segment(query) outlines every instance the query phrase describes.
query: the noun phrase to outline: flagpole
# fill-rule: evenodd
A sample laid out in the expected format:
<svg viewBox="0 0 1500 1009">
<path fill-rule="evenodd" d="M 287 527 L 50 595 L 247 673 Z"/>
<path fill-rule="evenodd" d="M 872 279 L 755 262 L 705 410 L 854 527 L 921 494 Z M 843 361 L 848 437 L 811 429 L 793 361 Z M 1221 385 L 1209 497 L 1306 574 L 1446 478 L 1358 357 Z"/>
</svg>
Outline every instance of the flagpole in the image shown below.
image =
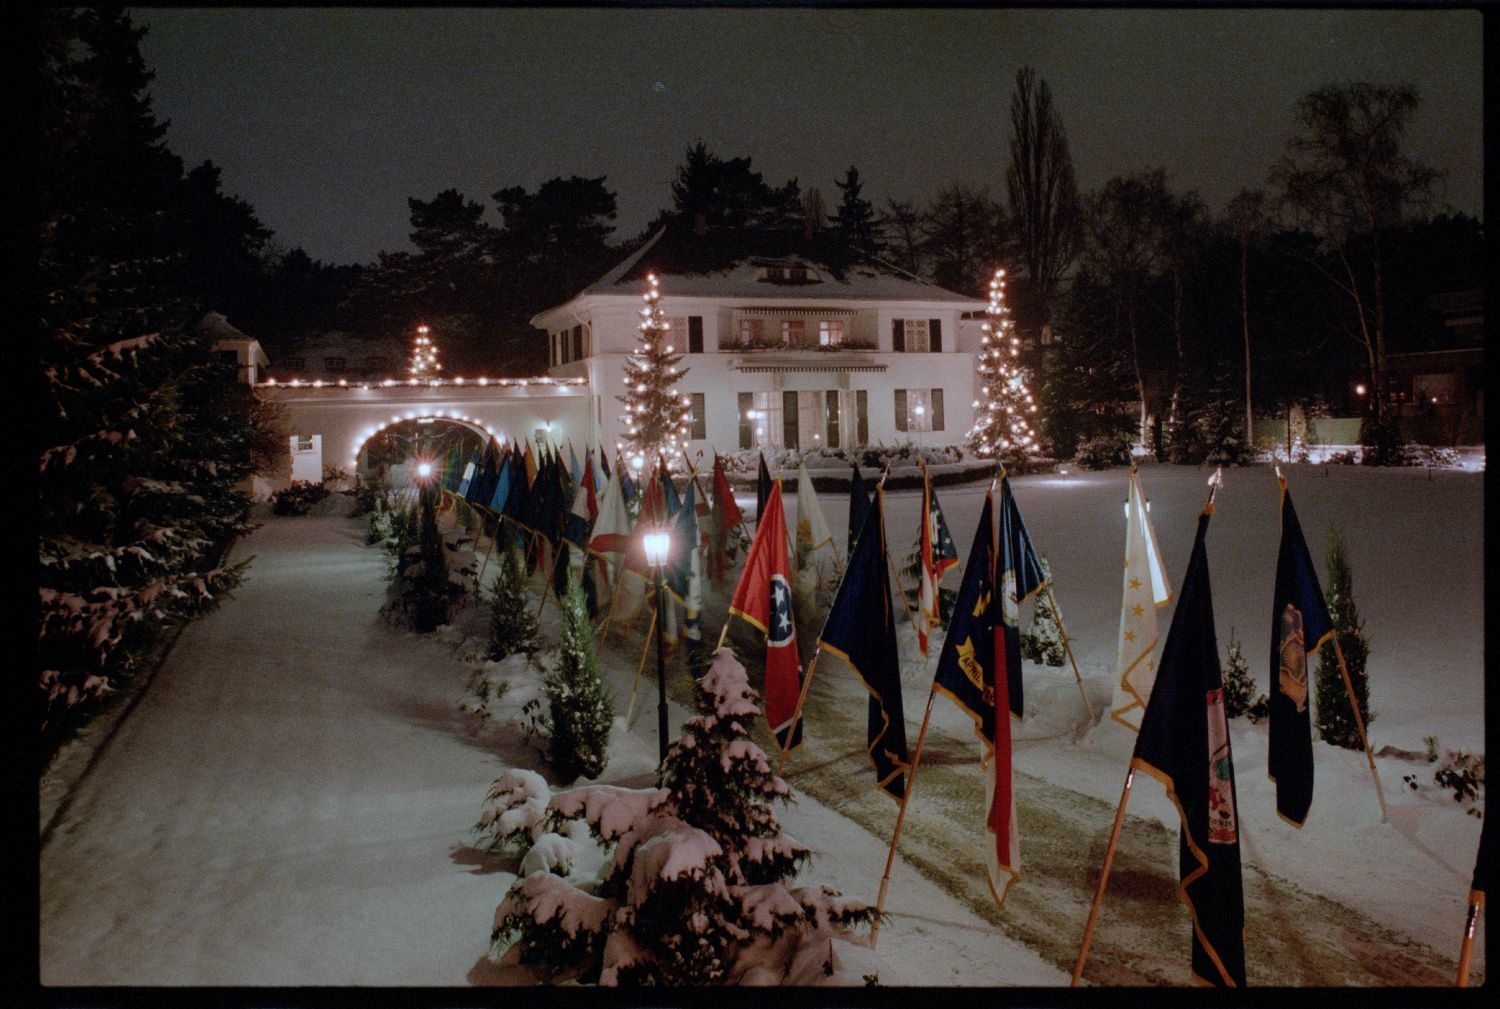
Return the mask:
<svg viewBox="0 0 1500 1009">
<path fill-rule="evenodd" d="M 627 727 L 631 724 L 634 705 L 639 683 L 642 676 L 650 644 L 653 639 L 653 633 L 655 629 L 657 616 L 656 610 L 653 609 L 652 618 L 643 641 L 643 648 L 637 672 L 633 684 L 627 708 L 625 723 Z"/>
<path fill-rule="evenodd" d="M 483 575 L 487 567 L 488 560 L 495 545 L 504 518 L 497 513 L 496 530 L 488 546 L 478 575 L 476 580 L 479 591 L 483 590 Z"/>
<path fill-rule="evenodd" d="M 877 943 L 880 921 L 887 894 L 894 861 L 904 820 L 913 791 L 916 772 L 919 765 L 937 691 L 935 685 L 930 692 L 912 759 L 907 771 L 903 796 L 878 893 L 875 914 L 871 925 L 870 946 L 873 951 Z"/>
<path fill-rule="evenodd" d="M 908 615 L 908 621 L 915 630 L 916 624 L 914 613 L 907 598 L 907 592 L 887 549 L 886 556 L 888 569 L 898 588 L 898 593 L 902 599 L 904 608 Z M 888 462 L 876 486 L 876 491 L 883 501 L 883 489 L 891 467 Z"/>
<path fill-rule="evenodd" d="M 809 690 L 816 663 L 821 653 L 821 642 L 818 643 L 811 659 L 799 693 L 799 697 L 787 730 L 788 748 L 794 736 Z M 790 748 L 782 749 L 778 743 L 780 754 L 776 772 L 777 777 L 781 776 Z"/>
<path fill-rule="evenodd" d="M 1095 721 L 1095 714 L 1081 680 L 1081 676 L 1059 608 L 1052 591 L 1050 581 L 1046 583 L 1045 590 L 1060 632 L 1064 648 L 1072 666 L 1080 693 L 1085 703 L 1090 725 Z"/>
<path fill-rule="evenodd" d="M 1343 680 L 1366 756 L 1381 808 L 1381 823 L 1389 822 L 1386 800 L 1381 782 L 1371 752 L 1363 717 L 1361 715 L 1352 682 L 1336 632 L 1333 641 Z"/>
<path fill-rule="evenodd" d="M 1133 783 L 1135 769 L 1132 764 L 1128 770 L 1102 867 L 1085 930 L 1079 954 L 1072 977 L 1070 987 L 1077 987 L 1081 979 L 1106 886 L 1111 865 L 1123 824 L 1127 803 Z"/>
<path fill-rule="evenodd" d="M 1470 889 L 1464 937 L 1461 947 L 1456 984 L 1458 988 L 1467 988 L 1469 983 L 1476 925 L 1478 913 L 1484 906 L 1484 896 L 1481 891 Z"/>
</svg>

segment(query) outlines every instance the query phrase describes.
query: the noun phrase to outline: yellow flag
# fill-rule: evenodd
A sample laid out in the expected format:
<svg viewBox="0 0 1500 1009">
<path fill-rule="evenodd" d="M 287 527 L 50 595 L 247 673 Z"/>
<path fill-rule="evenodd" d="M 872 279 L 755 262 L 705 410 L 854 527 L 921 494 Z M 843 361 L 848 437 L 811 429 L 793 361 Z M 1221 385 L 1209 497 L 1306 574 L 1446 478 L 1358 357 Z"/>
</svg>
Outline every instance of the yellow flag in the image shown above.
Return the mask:
<svg viewBox="0 0 1500 1009">
<path fill-rule="evenodd" d="M 1126 511 L 1127 521 L 1122 610 L 1117 651 L 1117 678 L 1110 717 L 1135 731 L 1139 731 L 1141 717 L 1156 677 L 1157 609 L 1170 602 L 1172 595 L 1136 470 L 1131 466 Z"/>
</svg>

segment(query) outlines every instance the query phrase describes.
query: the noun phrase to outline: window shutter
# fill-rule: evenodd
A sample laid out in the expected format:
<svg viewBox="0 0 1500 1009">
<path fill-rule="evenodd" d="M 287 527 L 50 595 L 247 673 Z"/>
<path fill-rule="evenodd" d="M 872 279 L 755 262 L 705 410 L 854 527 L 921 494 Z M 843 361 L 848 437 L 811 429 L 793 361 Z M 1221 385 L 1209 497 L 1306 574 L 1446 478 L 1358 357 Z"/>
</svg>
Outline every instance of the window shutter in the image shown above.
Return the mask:
<svg viewBox="0 0 1500 1009">
<path fill-rule="evenodd" d="M 690 393 L 693 418 L 691 425 L 691 440 L 706 440 L 706 393 Z"/>
<path fill-rule="evenodd" d="M 943 388 L 935 388 L 931 390 L 932 431 L 944 431 L 944 417 Z"/>
<path fill-rule="evenodd" d="M 798 422 L 798 394 L 794 391 L 783 391 L 782 395 L 783 403 L 783 447 L 792 449 L 801 448 L 798 436 L 799 427 Z"/>
<path fill-rule="evenodd" d="M 908 431 L 907 397 L 905 389 L 895 389 L 895 423 L 897 432 L 904 432 Z"/>
<path fill-rule="evenodd" d="M 868 407 L 867 390 L 855 390 L 856 408 L 856 442 L 859 447 L 868 443 Z"/>
<path fill-rule="evenodd" d="M 582 335 L 582 325 L 576 325 L 572 331 L 572 358 L 579 361 L 583 358 Z"/>
<path fill-rule="evenodd" d="M 894 319 L 892 323 L 892 343 L 893 351 L 898 352 L 904 352 L 905 348 L 904 333 L 904 322 L 900 319 Z"/>
<path fill-rule="evenodd" d="M 742 392 L 737 395 L 739 420 L 739 446 L 741 450 L 752 448 L 754 443 L 754 433 L 753 422 L 747 415 L 753 407 L 752 393 Z"/>
<path fill-rule="evenodd" d="M 826 411 L 827 447 L 840 447 L 839 410 L 839 395 L 837 390 L 827 390 L 825 394 Z"/>
<path fill-rule="evenodd" d="M 689 316 L 688 321 L 688 352 L 693 353 L 703 353 L 703 318 L 699 316 Z"/>
<path fill-rule="evenodd" d="M 942 352 L 941 319 L 931 319 L 929 323 L 930 352 Z"/>
</svg>

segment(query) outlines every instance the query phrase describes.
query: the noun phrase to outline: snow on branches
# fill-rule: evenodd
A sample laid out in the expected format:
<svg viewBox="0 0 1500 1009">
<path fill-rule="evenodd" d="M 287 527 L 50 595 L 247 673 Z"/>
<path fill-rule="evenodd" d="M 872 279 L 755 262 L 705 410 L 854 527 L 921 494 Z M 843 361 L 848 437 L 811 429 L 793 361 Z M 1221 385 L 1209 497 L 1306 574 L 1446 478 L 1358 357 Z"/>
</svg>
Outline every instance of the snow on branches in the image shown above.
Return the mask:
<svg viewBox="0 0 1500 1009">
<path fill-rule="evenodd" d="M 811 852 L 781 832 L 772 803 L 790 798 L 785 782 L 774 775 L 764 752 L 746 737 L 760 706 L 741 665 L 723 648 L 698 684 L 695 714 L 663 763 L 661 788 L 632 789 L 609 785 L 587 786 L 547 797 L 545 815 L 536 815 L 545 784 L 532 773 L 511 771 L 490 790 L 492 806 L 480 823 L 499 837 L 554 837 L 581 819 L 597 843 L 614 847 L 596 880 L 575 881 L 563 871 L 536 868 L 516 882 L 497 909 L 491 955 L 497 958 L 514 945 L 522 961 L 605 985 L 666 985 L 851 983 L 834 961 L 860 962 L 849 928 L 873 920 L 874 909 L 821 886 L 788 886 Z"/>
</svg>

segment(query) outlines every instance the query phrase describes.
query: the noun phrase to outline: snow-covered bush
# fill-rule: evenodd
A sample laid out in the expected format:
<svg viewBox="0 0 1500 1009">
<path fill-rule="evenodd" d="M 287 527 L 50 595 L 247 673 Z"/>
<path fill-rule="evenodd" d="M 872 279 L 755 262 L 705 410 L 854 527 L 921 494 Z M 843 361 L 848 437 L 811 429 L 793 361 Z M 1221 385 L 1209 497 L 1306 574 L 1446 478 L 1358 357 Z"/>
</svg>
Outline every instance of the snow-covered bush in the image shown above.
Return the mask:
<svg viewBox="0 0 1500 1009">
<path fill-rule="evenodd" d="M 523 652 L 516 652 L 502 660 L 482 662 L 476 665 L 469 679 L 467 695 L 460 704 L 460 710 L 486 719 L 494 716 L 494 706 L 509 694 L 512 683 L 523 675 L 534 677 L 534 664 L 531 656 Z"/>
<path fill-rule="evenodd" d="M 1129 436 L 1117 434 L 1108 434 L 1089 439 L 1079 446 L 1074 461 L 1081 468 L 1088 470 L 1102 470 L 1115 466 L 1128 465 L 1131 457 Z"/>
<path fill-rule="evenodd" d="M 811 984 L 825 963 L 833 970 L 835 945 L 852 950 L 848 928 L 872 921 L 874 909 L 824 887 L 787 885 L 811 852 L 780 831 L 773 803 L 789 799 L 788 785 L 774 774 L 766 754 L 748 738 L 749 727 L 761 713 L 742 666 L 728 649 L 720 649 L 697 686 L 696 713 L 663 762 L 660 789 L 635 789 L 599 784 L 552 795 L 541 833 L 581 818 L 599 843 L 614 846 L 596 887 L 581 886 L 550 871 L 535 871 L 516 882 L 496 910 L 491 955 L 496 957 L 515 944 L 523 961 L 605 985 Z M 490 819 L 497 824 L 506 814 L 508 835 L 533 831 L 535 783 L 501 780 L 491 794 L 500 795 L 505 806 Z"/>
<path fill-rule="evenodd" d="M 1483 813 L 1476 803 L 1482 797 L 1484 785 L 1484 755 L 1443 748 L 1440 765 L 1433 773 L 1433 783 L 1451 794 L 1454 801 L 1466 806 L 1465 813 L 1482 819 Z M 1426 737 L 1426 759 L 1431 764 L 1439 764 L 1438 741 L 1436 737 Z M 1413 792 L 1420 791 L 1423 787 L 1416 774 L 1403 775 L 1403 780 Z"/>
<path fill-rule="evenodd" d="M 485 799 L 486 805 L 475 828 L 487 850 L 496 850 L 509 845 L 528 846 L 548 831 L 544 823 L 552 793 L 541 774 L 527 769 L 516 768 L 508 770 L 495 781 Z"/>
<path fill-rule="evenodd" d="M 1044 591 L 1036 595 L 1031 626 L 1021 637 L 1021 653 L 1023 658 L 1046 666 L 1063 666 L 1065 658 L 1060 627 L 1048 593 Z M 1046 579 L 1050 581 L 1050 566 L 1044 556 L 1040 562 Z"/>
<path fill-rule="evenodd" d="M 272 512 L 279 516 L 306 515 L 315 504 L 328 496 L 329 492 L 325 484 L 294 480 L 288 487 L 272 494 Z"/>
<path fill-rule="evenodd" d="M 1268 715 L 1268 696 L 1262 692 L 1257 699 L 1255 692 L 1256 683 L 1249 673 L 1248 664 L 1242 653 L 1241 644 L 1231 627 L 1228 642 L 1227 662 L 1222 671 L 1224 686 L 1223 693 L 1226 715 L 1231 718 L 1245 716 L 1253 723 L 1257 723 Z"/>
<path fill-rule="evenodd" d="M 800 463 L 805 463 L 810 470 L 827 469 L 846 469 L 851 461 L 857 461 L 863 471 L 881 472 L 888 463 L 892 469 L 916 468 L 922 462 L 930 466 L 960 463 L 968 457 L 960 445 L 926 446 L 907 441 L 889 445 L 878 443 L 855 448 L 818 447 L 801 452 L 797 450 L 774 448 L 740 450 L 720 455 L 727 475 L 737 480 L 754 479 L 758 471 L 759 459 L 763 453 L 770 471 L 794 470 Z"/>
<path fill-rule="evenodd" d="M 1329 613 L 1366 730 L 1376 717 L 1369 710 L 1367 664 L 1369 652 L 1369 643 L 1352 594 L 1352 568 L 1343 538 L 1336 529 L 1330 533 L 1325 564 L 1327 577 L 1325 592 Z M 1340 667 L 1334 640 L 1321 645 L 1315 677 L 1316 727 L 1321 738 L 1331 744 L 1351 749 L 1361 749 L 1363 745 Z"/>
<path fill-rule="evenodd" d="M 491 590 L 491 618 L 489 628 L 488 654 L 491 659 L 499 660 L 517 652 L 532 654 L 539 648 L 537 619 L 527 601 L 520 557 L 513 548 L 507 545 L 502 547 L 498 573 Z"/>
<path fill-rule="evenodd" d="M 547 701 L 547 712 L 541 726 L 548 739 L 548 760 L 562 780 L 571 780 L 581 775 L 590 779 L 598 777 L 608 763 L 607 744 L 613 713 L 612 701 L 600 675 L 583 589 L 576 580 L 571 580 L 568 591 L 561 601 L 562 629 L 556 664 L 543 679 L 543 691 Z"/>
</svg>

